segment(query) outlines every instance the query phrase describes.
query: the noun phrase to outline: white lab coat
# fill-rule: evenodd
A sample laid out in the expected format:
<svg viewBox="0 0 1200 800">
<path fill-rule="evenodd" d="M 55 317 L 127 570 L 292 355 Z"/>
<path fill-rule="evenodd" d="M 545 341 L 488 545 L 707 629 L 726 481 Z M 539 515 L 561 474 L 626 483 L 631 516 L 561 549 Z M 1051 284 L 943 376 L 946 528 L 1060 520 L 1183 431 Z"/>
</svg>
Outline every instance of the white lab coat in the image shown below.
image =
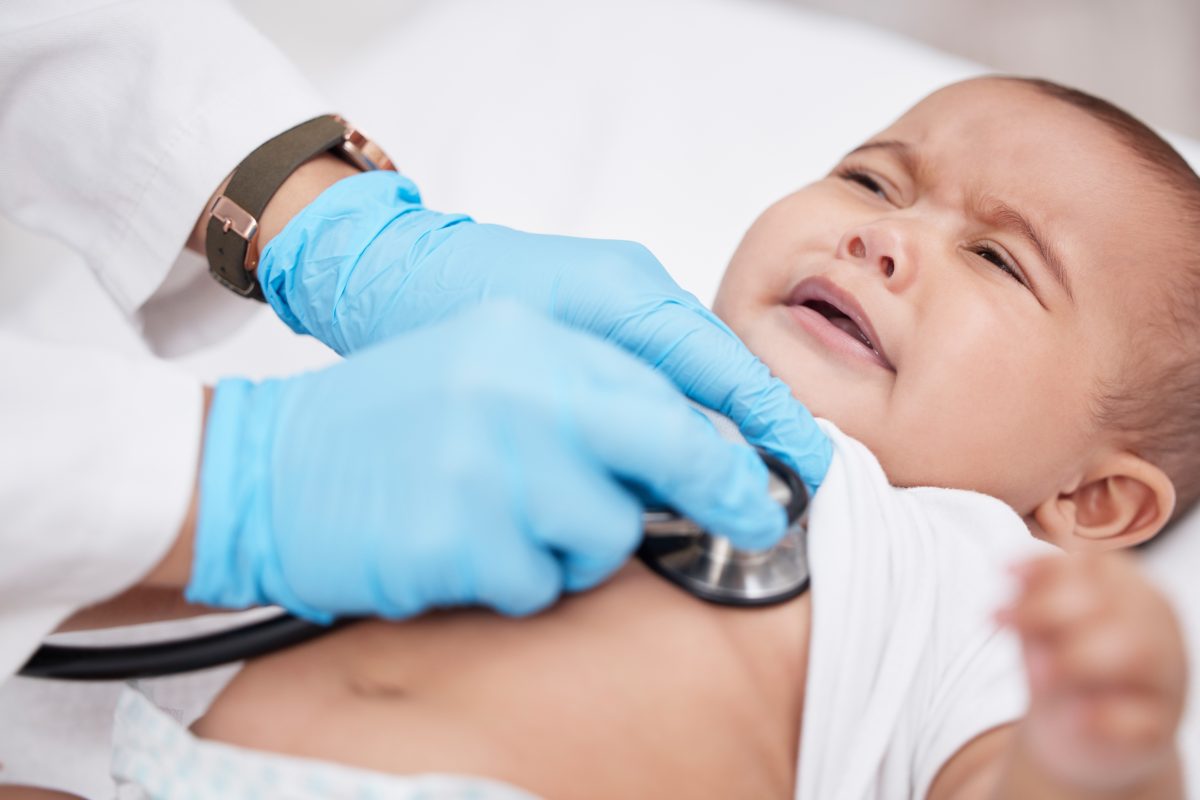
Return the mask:
<svg viewBox="0 0 1200 800">
<path fill-rule="evenodd" d="M 330 111 L 283 55 L 226 4 L 207 0 L 79 0 L 0 3 L 0 213 L 18 224 L 55 237 L 80 254 L 118 308 L 139 328 L 156 334 L 143 360 L 103 352 L 85 342 L 49 344 L 21 334 L 0 333 L 0 588 L 0 682 L 13 673 L 47 634 L 73 610 L 106 598 L 133 584 L 163 556 L 183 518 L 192 492 L 200 445 L 202 397 L 198 381 L 150 354 L 185 342 L 195 331 L 174 330 L 170 313 L 151 313 L 157 298 L 182 289 L 161 290 L 209 194 L 240 159 L 265 139 L 305 119 Z"/>
</svg>

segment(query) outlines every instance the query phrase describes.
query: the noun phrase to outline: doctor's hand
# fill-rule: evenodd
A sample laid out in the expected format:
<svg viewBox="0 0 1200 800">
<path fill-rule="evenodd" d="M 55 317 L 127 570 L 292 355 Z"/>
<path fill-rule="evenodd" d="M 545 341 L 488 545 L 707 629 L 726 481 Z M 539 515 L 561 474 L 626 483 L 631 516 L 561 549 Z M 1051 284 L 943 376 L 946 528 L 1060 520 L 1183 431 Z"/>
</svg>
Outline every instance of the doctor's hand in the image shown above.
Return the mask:
<svg viewBox="0 0 1200 800">
<path fill-rule="evenodd" d="M 265 246 L 257 273 L 268 302 L 294 330 L 314 336 L 343 355 L 447 317 L 494 297 L 510 298 L 563 323 L 616 344 L 667 376 L 684 394 L 732 419 L 751 443 L 760 445 L 790 463 L 813 490 L 823 480 L 833 451 L 807 411 L 730 330 L 692 295 L 679 287 L 651 252 L 636 243 L 530 234 L 424 208 L 415 184 L 395 172 L 371 172 L 339 180 L 299 213 Z"/>
<path fill-rule="evenodd" d="M 514 616 L 538 611 L 566 592 L 591 588 L 616 571 L 641 541 L 641 506 L 632 489 L 649 494 L 745 547 L 765 547 L 784 532 L 785 511 L 767 495 L 768 471 L 752 449 L 724 441 L 665 379 L 618 348 L 545 319 L 515 304 L 498 301 L 370 348 L 328 369 L 283 380 L 219 382 L 207 421 L 192 569 L 186 597 L 194 602 L 230 608 L 272 603 L 319 622 L 340 615 L 410 616 L 435 607 L 481 604 Z"/>
</svg>

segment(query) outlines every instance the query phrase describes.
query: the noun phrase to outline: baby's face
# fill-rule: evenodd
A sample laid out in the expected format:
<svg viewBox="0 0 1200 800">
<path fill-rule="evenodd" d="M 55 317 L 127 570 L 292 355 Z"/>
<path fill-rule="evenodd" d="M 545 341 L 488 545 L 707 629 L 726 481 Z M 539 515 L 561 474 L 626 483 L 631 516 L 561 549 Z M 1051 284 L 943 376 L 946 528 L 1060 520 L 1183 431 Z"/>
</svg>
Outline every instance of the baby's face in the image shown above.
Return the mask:
<svg viewBox="0 0 1200 800">
<path fill-rule="evenodd" d="M 729 263 L 714 309 L 816 415 L 830 419 L 874 451 L 895 484 L 971 488 L 1000 497 L 1023 514 L 1071 482 L 1097 448 L 1113 441 L 1092 422 L 1091 404 L 1104 384 L 1121 373 L 1128 342 L 1156 302 L 1154 288 L 1170 255 L 1162 230 L 1172 210 L 1135 158 L 1106 128 L 1079 110 L 1013 81 L 979 80 L 953 85 L 930 96 L 842 161 L 831 175 L 775 203 L 753 225 Z"/>
</svg>

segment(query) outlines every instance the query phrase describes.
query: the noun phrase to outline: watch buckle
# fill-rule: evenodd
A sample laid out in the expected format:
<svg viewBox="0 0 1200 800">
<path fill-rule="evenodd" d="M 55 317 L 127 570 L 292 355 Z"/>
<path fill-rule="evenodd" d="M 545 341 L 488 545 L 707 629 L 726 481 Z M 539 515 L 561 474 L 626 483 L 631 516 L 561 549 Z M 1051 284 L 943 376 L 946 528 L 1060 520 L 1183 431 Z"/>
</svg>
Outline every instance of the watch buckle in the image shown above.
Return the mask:
<svg viewBox="0 0 1200 800">
<path fill-rule="evenodd" d="M 227 233 L 232 230 L 235 234 L 249 243 L 256 235 L 258 228 L 258 222 L 252 215 L 235 202 L 224 195 L 220 195 L 213 202 L 209 211 L 210 216 L 222 223 L 222 230 Z"/>
</svg>

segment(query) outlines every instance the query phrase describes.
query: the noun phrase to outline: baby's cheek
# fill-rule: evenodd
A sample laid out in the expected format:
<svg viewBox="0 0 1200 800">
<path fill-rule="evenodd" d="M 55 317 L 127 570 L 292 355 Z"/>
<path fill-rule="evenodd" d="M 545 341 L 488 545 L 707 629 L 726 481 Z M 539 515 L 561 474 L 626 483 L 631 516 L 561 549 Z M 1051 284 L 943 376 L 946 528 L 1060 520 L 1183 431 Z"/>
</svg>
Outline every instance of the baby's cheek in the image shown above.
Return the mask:
<svg viewBox="0 0 1200 800">
<path fill-rule="evenodd" d="M 724 322 L 744 341 L 744 337 L 741 329 L 741 316 L 738 312 L 736 300 L 736 287 L 731 285 L 731 277 L 727 271 L 721 283 L 713 302 L 712 311 Z"/>
<path fill-rule="evenodd" d="M 749 317 L 753 309 L 761 310 L 771 303 L 779 302 L 783 292 L 779 287 L 782 279 L 765 256 L 754 257 L 752 253 L 746 253 L 747 243 L 743 242 L 724 274 L 713 303 L 714 312 L 733 327 Z"/>
<path fill-rule="evenodd" d="M 723 280 L 712 306 L 714 312 L 760 360 L 766 363 L 779 375 L 775 368 L 783 348 L 783 332 L 773 329 L 772 315 L 779 307 L 763 295 L 753 275 L 735 274 L 731 267 Z"/>
</svg>

